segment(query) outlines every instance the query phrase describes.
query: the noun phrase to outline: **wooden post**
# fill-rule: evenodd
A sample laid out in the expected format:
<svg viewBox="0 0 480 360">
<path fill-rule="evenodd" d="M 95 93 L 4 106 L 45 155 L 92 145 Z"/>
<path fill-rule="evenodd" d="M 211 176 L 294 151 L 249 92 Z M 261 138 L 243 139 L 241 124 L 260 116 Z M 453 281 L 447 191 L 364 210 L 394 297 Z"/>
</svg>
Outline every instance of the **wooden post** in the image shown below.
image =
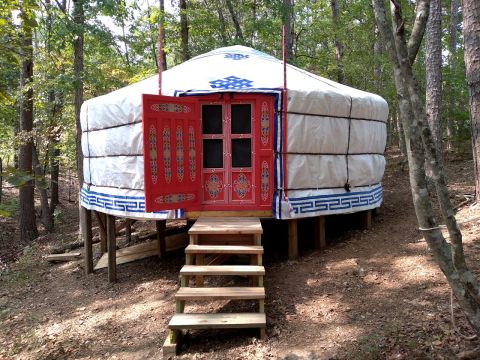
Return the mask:
<svg viewBox="0 0 480 360">
<path fill-rule="evenodd" d="M 116 282 L 117 279 L 116 274 L 116 235 L 115 220 L 115 216 L 107 214 L 106 217 L 107 242 L 108 254 L 108 276 L 109 282 Z"/>
<path fill-rule="evenodd" d="M 371 210 L 367 210 L 362 212 L 362 229 L 367 230 L 371 229 L 372 227 L 372 212 Z"/>
<path fill-rule="evenodd" d="M 107 252 L 107 244 L 106 223 L 106 214 L 101 212 L 95 211 L 96 218 L 99 226 L 99 233 L 101 250 L 102 254 Z"/>
<path fill-rule="evenodd" d="M 315 249 L 325 250 L 326 246 L 325 225 L 325 216 L 320 216 L 318 217 L 313 219 L 315 223 L 315 238 L 314 243 Z"/>
<path fill-rule="evenodd" d="M 196 254 L 196 265 L 200 265 L 198 266 L 204 265 L 205 255 L 203 254 Z M 196 276 L 196 286 L 201 287 L 205 286 L 204 285 L 204 277 L 202 276 Z"/>
<path fill-rule="evenodd" d="M 126 223 L 125 234 L 127 243 L 130 243 L 132 239 L 131 238 L 131 229 L 132 221 L 130 219 L 126 219 Z"/>
<path fill-rule="evenodd" d="M 80 217 L 81 231 L 84 242 L 85 254 L 85 273 L 88 274 L 93 273 L 93 248 L 92 244 L 93 244 L 91 210 L 87 209 L 80 205 Z"/>
<path fill-rule="evenodd" d="M 298 257 L 298 239 L 297 224 L 297 220 L 295 219 L 291 219 L 293 220 L 288 220 L 288 256 L 290 260 L 295 259 Z"/>
<path fill-rule="evenodd" d="M 158 245 L 159 251 L 158 255 L 161 260 L 165 257 L 166 253 L 165 233 L 166 225 L 166 220 L 157 220 L 156 222 L 156 226 Z"/>
</svg>

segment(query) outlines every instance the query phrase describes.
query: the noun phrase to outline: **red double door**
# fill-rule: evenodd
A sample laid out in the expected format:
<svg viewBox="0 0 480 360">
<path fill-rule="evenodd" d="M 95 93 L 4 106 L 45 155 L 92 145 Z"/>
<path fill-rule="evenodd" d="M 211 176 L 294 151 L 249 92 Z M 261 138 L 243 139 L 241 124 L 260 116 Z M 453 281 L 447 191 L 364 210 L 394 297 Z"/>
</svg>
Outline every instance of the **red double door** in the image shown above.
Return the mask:
<svg viewBox="0 0 480 360">
<path fill-rule="evenodd" d="M 272 96 L 257 94 L 225 94 L 219 95 L 178 98 L 154 95 L 143 95 L 142 115 L 143 121 L 145 175 L 145 203 L 147 212 L 182 208 L 187 211 L 200 210 L 271 210 L 273 187 L 273 124 L 274 109 Z"/>
</svg>

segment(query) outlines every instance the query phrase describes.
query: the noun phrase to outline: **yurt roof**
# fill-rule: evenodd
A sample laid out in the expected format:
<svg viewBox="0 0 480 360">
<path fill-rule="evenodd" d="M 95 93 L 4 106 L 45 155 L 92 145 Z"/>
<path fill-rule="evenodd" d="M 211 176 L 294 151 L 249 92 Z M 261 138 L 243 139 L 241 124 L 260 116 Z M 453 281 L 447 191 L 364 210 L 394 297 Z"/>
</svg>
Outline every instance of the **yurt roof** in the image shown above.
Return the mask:
<svg viewBox="0 0 480 360">
<path fill-rule="evenodd" d="M 236 45 L 217 49 L 193 58 L 164 72 L 162 82 L 162 94 L 171 96 L 183 94 L 200 94 L 222 92 L 277 92 L 283 89 L 283 63 L 274 57 L 248 47 Z M 388 114 L 387 102 L 380 96 L 362 91 L 343 85 L 292 66 L 287 66 L 288 111 L 309 114 L 318 114 L 323 116 L 346 117 L 385 121 Z M 107 127 L 139 120 L 141 116 L 141 94 L 158 94 L 158 74 L 144 80 L 85 102 L 81 112 L 88 111 L 90 123 L 88 128 Z M 86 129 L 86 116 L 82 116 L 82 128 Z"/>
</svg>

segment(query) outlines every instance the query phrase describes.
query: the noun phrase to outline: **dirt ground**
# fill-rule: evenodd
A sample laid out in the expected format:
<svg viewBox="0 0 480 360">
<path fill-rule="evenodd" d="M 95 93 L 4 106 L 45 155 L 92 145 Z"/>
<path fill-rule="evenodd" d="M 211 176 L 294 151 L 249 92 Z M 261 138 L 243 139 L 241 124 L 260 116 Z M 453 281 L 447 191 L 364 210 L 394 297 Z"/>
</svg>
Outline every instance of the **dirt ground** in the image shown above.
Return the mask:
<svg viewBox="0 0 480 360">
<path fill-rule="evenodd" d="M 388 163 L 384 183 L 384 203 L 370 230 L 359 230 L 354 216 L 327 217 L 328 248 L 325 252 L 313 251 L 311 226 L 306 220 L 300 227 L 301 256 L 295 261 L 286 261 L 287 241 L 283 224 L 266 222 L 264 239 L 266 272 L 265 285 L 266 291 L 267 341 L 257 340 L 255 330 L 191 331 L 186 338 L 178 359 L 455 359 L 464 352 L 480 346 L 480 340 L 466 340 L 453 329 L 450 317 L 450 292 L 443 275 L 434 262 L 416 224 L 408 181 L 408 172 L 401 170 L 399 154 L 394 151 L 388 153 Z M 77 204 L 68 202 L 63 194 L 56 234 L 44 235 L 28 246 L 18 242 L 18 230 L 13 219 L 0 218 L 0 358 L 35 359 L 60 359 L 67 358 L 90 359 L 132 359 L 161 358 L 167 323 L 175 311 L 174 297 L 177 287 L 178 273 L 184 261 L 182 251 L 172 253 L 163 261 L 153 258 L 118 266 L 118 283 L 108 284 L 105 269 L 85 277 L 82 261 L 51 265 L 43 257 L 61 244 L 77 241 Z M 452 200 L 457 204 L 463 203 L 474 191 L 471 159 L 457 159 L 448 160 L 448 170 Z M 480 272 L 480 241 L 477 221 L 462 225 L 467 256 L 472 267 Z M 247 302 L 217 302 L 213 304 L 197 303 L 186 307 L 186 311 L 248 311 L 254 305 Z M 480 216 L 480 206 L 469 202 L 459 207 L 458 218 L 463 220 Z M 453 307 L 458 329 L 465 335 L 473 334 L 455 301 Z"/>
</svg>

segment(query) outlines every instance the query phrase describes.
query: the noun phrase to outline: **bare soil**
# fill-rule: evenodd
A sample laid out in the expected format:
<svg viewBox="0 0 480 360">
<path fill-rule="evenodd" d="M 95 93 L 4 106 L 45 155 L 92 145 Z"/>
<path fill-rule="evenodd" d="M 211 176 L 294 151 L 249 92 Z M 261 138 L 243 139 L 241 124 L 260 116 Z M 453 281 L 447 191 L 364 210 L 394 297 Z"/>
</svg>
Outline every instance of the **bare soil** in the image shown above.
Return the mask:
<svg viewBox="0 0 480 360">
<path fill-rule="evenodd" d="M 314 251 L 312 228 L 310 221 L 303 221 L 300 226 L 301 256 L 295 261 L 286 261 L 287 243 L 284 223 L 268 221 L 264 223 L 265 237 L 267 340 L 259 341 L 255 330 L 207 331 L 191 331 L 186 336 L 178 359 L 455 359 L 480 346 L 480 340 L 466 340 L 453 329 L 450 317 L 450 290 L 443 275 L 433 260 L 417 226 L 412 204 L 407 171 L 401 171 L 399 154 L 393 151 L 388 154 L 388 164 L 384 182 L 384 203 L 370 231 L 358 228 L 358 216 L 327 217 L 327 237 L 329 245 L 325 252 Z M 105 269 L 85 277 L 82 261 L 51 265 L 43 258 L 58 245 L 78 241 L 78 203 L 67 201 L 66 194 L 62 194 L 57 230 L 54 234 L 43 235 L 30 245 L 19 243 L 15 218 L 0 218 L 0 358 L 33 359 L 130 359 L 161 358 L 167 323 L 175 311 L 174 297 L 177 287 L 178 273 L 184 261 L 182 251 L 171 253 L 165 261 L 152 258 L 117 267 L 118 283 L 108 284 Z M 447 161 L 452 200 L 457 204 L 463 203 L 474 191 L 471 159 L 452 158 Z M 480 244 L 477 221 L 462 224 L 466 252 L 472 268 L 479 272 Z M 187 306 L 186 311 L 240 311 L 252 309 L 254 304 L 238 302 L 217 302 L 212 304 L 198 303 Z M 465 220 L 480 216 L 480 205 L 469 202 L 459 207 L 458 220 Z M 473 334 L 455 301 L 453 307 L 458 330 L 465 335 Z M 135 223 L 136 231 L 147 231 L 151 224 Z M 6 196 L 14 199 L 15 193 L 12 189 Z M 100 249 L 95 244 L 95 251 L 98 259 Z M 220 284 L 222 279 L 210 283 Z"/>
</svg>

